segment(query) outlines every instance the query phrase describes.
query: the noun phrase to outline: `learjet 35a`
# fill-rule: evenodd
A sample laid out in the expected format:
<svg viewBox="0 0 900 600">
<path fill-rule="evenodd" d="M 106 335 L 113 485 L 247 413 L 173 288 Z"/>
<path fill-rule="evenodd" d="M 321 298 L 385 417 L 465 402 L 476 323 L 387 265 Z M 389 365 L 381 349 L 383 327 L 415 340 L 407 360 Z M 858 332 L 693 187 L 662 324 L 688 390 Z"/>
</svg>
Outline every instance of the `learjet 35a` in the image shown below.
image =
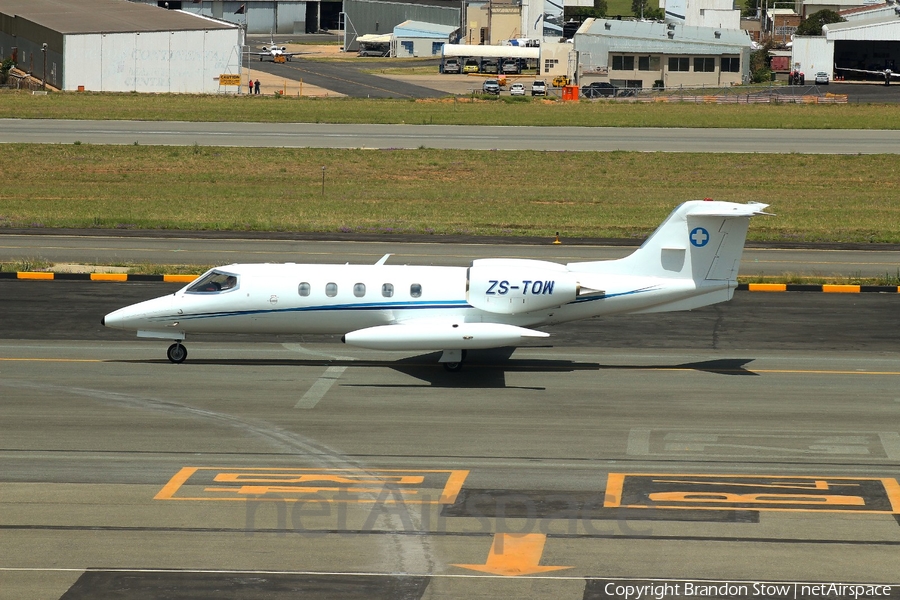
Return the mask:
<svg viewBox="0 0 900 600">
<path fill-rule="evenodd" d="M 373 265 L 235 264 L 214 268 L 176 293 L 132 305 L 106 315 L 101 322 L 107 327 L 135 331 L 139 337 L 174 340 L 167 353 L 170 362 L 182 363 L 188 354 L 182 343 L 187 333 L 339 334 L 345 344 L 369 349 L 408 351 L 442 351 L 439 361 L 451 372 L 460 369 L 467 350 L 515 346 L 550 335 L 533 328 L 598 316 L 689 310 L 730 300 L 736 287 L 739 264 L 751 215 L 764 214 L 765 204 L 716 201 L 689 201 L 677 207 L 639 249 L 623 259 L 562 264 L 530 259 L 477 259 L 468 267 L 398 266 L 386 264 L 389 254 Z"/>
<path fill-rule="evenodd" d="M 278 62 L 282 60 L 290 61 L 292 57 L 304 54 L 301 52 L 287 52 L 287 48 L 283 46 L 280 47 L 272 40 L 269 45 L 261 47 L 262 52 L 252 52 L 250 53 L 259 56 L 259 60 L 262 61 L 266 58 L 272 58 L 273 61 Z"/>
</svg>

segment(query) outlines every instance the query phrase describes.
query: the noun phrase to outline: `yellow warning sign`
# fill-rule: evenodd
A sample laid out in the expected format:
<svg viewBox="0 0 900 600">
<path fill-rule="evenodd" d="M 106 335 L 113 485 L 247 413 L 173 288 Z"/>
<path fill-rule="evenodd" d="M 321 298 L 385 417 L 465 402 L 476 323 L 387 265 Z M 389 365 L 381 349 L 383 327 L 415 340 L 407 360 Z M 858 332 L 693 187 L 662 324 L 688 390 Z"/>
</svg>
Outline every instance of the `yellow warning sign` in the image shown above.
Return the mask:
<svg viewBox="0 0 900 600">
<path fill-rule="evenodd" d="M 220 86 L 241 86 L 241 78 L 239 74 L 219 74 L 219 82 Z"/>
<path fill-rule="evenodd" d="M 900 485 L 894 478 L 863 478 L 841 477 L 718 475 L 672 474 L 658 475 L 609 473 L 605 507 L 711 510 L 797 511 L 854 512 L 885 514 L 900 514 Z"/>
<path fill-rule="evenodd" d="M 374 503 L 453 504 L 469 471 L 455 470 L 385 470 L 296 468 L 239 468 L 183 467 L 154 498 L 160 500 L 210 500 Z"/>
</svg>

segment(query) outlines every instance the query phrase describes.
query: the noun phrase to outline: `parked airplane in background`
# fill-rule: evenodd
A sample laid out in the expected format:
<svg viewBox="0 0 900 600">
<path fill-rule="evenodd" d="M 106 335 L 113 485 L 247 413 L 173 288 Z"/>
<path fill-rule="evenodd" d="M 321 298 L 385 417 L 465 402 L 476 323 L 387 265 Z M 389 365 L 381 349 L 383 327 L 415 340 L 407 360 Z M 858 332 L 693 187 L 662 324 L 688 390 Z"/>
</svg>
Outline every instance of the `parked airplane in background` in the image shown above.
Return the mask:
<svg viewBox="0 0 900 600">
<path fill-rule="evenodd" d="M 892 78 L 900 78 L 900 72 L 895 72 L 888 68 L 880 70 L 871 70 L 848 68 L 837 68 L 836 66 L 835 71 L 842 71 L 878 76 L 884 78 L 884 85 L 890 85 Z"/>
<path fill-rule="evenodd" d="M 411 351 L 443 351 L 439 360 L 449 371 L 459 370 L 467 350 L 519 345 L 531 339 L 550 336 L 533 328 L 597 316 L 688 310 L 732 299 L 750 217 L 761 214 L 768 205 L 757 203 L 740 204 L 711 200 L 687 202 L 677 207 L 639 249 L 623 259 L 562 264 L 529 259 L 477 259 L 469 267 L 387 266 L 388 254 L 374 265 L 237 264 L 214 268 L 174 294 L 131 305 L 106 315 L 100 322 L 107 327 L 135 331 L 139 337 L 175 340 L 166 354 L 173 363 L 183 362 L 188 354 L 181 342 L 188 333 L 341 334 L 343 343 L 369 349 Z"/>
<path fill-rule="evenodd" d="M 273 39 L 268 46 L 261 47 L 262 52 L 251 52 L 251 54 L 259 55 L 259 60 L 262 61 L 267 57 L 271 57 L 274 62 L 281 62 L 284 60 L 290 61 L 291 57 L 303 54 L 302 52 L 287 52 L 284 46 L 281 47 L 277 46 Z"/>
</svg>

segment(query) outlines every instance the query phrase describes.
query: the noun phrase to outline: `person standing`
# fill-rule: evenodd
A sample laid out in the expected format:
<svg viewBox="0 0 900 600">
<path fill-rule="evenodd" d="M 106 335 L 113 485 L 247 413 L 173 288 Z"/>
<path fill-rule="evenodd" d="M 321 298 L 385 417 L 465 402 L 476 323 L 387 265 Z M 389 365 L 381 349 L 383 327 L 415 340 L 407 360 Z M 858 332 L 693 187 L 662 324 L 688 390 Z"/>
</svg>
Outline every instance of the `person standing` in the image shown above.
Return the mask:
<svg viewBox="0 0 900 600">
<path fill-rule="evenodd" d="M 260 81 L 257 79 L 255 82 L 254 86 L 255 90 L 255 94 L 260 94 Z"/>
</svg>

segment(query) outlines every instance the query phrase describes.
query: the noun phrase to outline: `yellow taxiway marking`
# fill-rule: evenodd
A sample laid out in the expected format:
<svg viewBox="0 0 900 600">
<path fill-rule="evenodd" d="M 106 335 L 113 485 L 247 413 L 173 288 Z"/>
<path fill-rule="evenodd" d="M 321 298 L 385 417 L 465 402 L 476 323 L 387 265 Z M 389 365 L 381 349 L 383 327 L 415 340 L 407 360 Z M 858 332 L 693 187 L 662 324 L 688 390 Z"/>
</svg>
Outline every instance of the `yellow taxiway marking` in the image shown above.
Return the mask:
<svg viewBox="0 0 900 600">
<path fill-rule="evenodd" d="M 182 467 L 155 496 L 155 500 L 235 501 L 324 502 L 372 503 L 379 502 L 387 504 L 399 501 L 414 504 L 454 504 L 469 472 L 465 470 L 433 469 L 359 469 L 243 467 L 237 468 L 211 467 Z M 183 486 L 189 486 L 192 491 L 200 489 L 208 495 L 177 496 Z M 423 490 L 439 490 L 438 495 L 422 494 Z M 417 499 L 400 498 L 408 495 L 418 495 Z M 211 483 L 234 485 L 212 487 Z"/>
<path fill-rule="evenodd" d="M 97 363 L 108 362 L 104 359 L 75 359 L 53 358 L 26 358 L 4 357 L 0 357 L 0 361 L 11 362 L 60 362 L 64 363 L 69 362 L 95 362 Z"/>
<path fill-rule="evenodd" d="M 737 510 L 808 512 L 850 512 L 868 514 L 900 514 L 900 485 L 895 478 L 795 476 L 779 475 L 665 474 L 609 473 L 604 504 L 606 508 L 627 508 L 677 510 Z M 840 488 L 859 487 L 881 483 L 884 495 L 876 494 L 875 503 L 885 498 L 890 506 L 890 510 L 868 509 L 872 491 L 857 490 L 864 495 L 841 493 Z M 635 481 L 643 480 L 658 484 L 669 485 L 670 489 L 652 492 L 644 489 L 629 492 L 633 500 L 622 503 L 628 479 Z M 756 488 L 758 492 L 745 494 L 716 490 L 717 486 L 721 488 L 738 486 Z M 796 489 L 797 494 L 771 493 L 772 489 Z M 800 508 L 796 505 L 820 506 L 824 508 Z M 831 491 L 833 494 L 814 494 L 813 491 Z M 863 507 L 858 509 L 840 508 L 854 506 Z M 746 480 L 756 480 L 746 484 Z M 707 488 L 702 491 L 698 486 Z"/>
<path fill-rule="evenodd" d="M 546 540 L 546 534 L 520 534 L 496 533 L 485 564 L 452 564 L 454 566 L 496 575 L 509 576 L 529 575 L 574 568 L 570 566 L 543 566 L 539 564 Z"/>
<path fill-rule="evenodd" d="M 766 373 L 773 374 L 808 374 L 831 375 L 869 375 L 896 376 L 900 375 L 900 371 L 829 370 L 778 369 L 757 369 L 753 368 L 739 369 L 700 369 L 693 367 L 674 367 L 647 367 L 642 370 L 668 371 L 695 371 L 699 370 L 717 373 L 731 373 L 750 372 L 760 374 Z M 622 367 L 635 370 L 641 370 L 641 367 Z M 606 368 L 614 370 L 616 366 L 606 366 Z"/>
<path fill-rule="evenodd" d="M 716 373 L 728 373 L 749 372 L 761 374 L 848 375 L 895 376 L 900 376 L 900 371 L 835 370 L 805 369 L 757 369 L 753 368 L 741 369 L 715 369 L 711 368 L 701 370 Z M 9 357 L 0 357 L 0 362 L 11 362 L 15 361 L 22 362 L 93 362 L 100 363 L 117 361 L 110 359 L 84 359 Z M 699 369 L 692 367 L 681 367 L 677 366 L 667 367 L 654 367 L 624 366 L 606 365 L 604 368 L 614 370 L 619 367 L 631 370 L 668 371 L 696 371 Z"/>
</svg>

